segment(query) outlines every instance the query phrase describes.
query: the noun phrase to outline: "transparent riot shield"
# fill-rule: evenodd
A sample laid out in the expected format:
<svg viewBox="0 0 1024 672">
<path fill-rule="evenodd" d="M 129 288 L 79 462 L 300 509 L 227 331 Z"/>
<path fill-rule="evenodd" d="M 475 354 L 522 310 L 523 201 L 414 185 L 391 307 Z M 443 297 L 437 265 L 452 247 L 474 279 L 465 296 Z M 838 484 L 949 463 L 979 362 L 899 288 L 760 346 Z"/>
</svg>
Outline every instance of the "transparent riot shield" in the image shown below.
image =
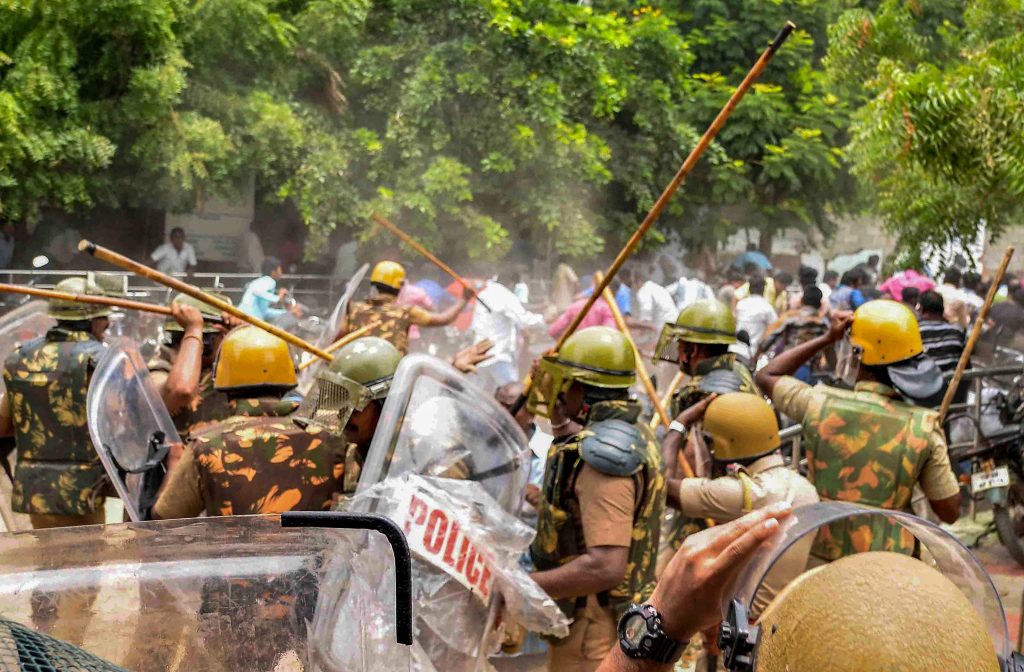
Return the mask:
<svg viewBox="0 0 1024 672">
<path fill-rule="evenodd" d="M 397 369 L 360 477 L 358 489 L 362 491 L 377 483 L 406 473 L 479 482 L 486 492 L 506 511 L 514 513 L 519 510 L 529 473 L 530 453 L 527 437 L 506 410 L 447 363 L 427 355 L 415 354 L 403 358 Z"/>
<path fill-rule="evenodd" d="M 504 408 L 447 364 L 427 355 L 406 356 L 398 367 L 361 474 L 357 492 L 349 504 L 350 510 L 374 512 L 395 520 L 408 536 L 413 559 L 416 614 L 416 668 L 468 672 L 486 668 L 485 658 L 495 650 L 498 636 L 494 626 L 499 610 L 504 610 L 504 622 L 535 631 L 566 637 L 568 622 L 547 595 L 518 564 L 535 532 L 516 517 L 523 497 L 530 463 L 530 450 L 525 435 Z"/>
<path fill-rule="evenodd" d="M 42 336 L 51 328 L 56 325 L 56 321 L 48 313 L 48 305 L 46 301 L 36 300 L 24 304 L 0 317 L 0 363 L 5 362 L 8 356 L 21 344 Z M 5 529 L 11 531 L 29 527 L 27 516 L 13 513 L 10 506 L 10 496 L 12 485 L 4 472 L 0 474 L 0 514 Z M 14 451 L 14 437 L 0 439 L 0 454 L 6 454 Z M 2 376 L 0 376 L 0 394 L 7 393 Z"/>
<path fill-rule="evenodd" d="M 762 546 L 741 572 L 732 590 L 727 591 L 722 609 L 724 619 L 733 621 L 737 616 L 734 600 L 746 615 L 751 612 L 755 597 L 774 566 L 803 540 L 814 535 L 820 527 L 838 521 L 860 516 L 883 516 L 891 523 L 904 528 L 920 542 L 923 556 L 962 591 L 977 611 L 991 638 L 998 658 L 1004 662 L 1009 661 L 1012 652 L 1006 618 L 998 591 L 980 561 L 954 536 L 937 525 L 909 513 L 865 508 L 850 503 L 834 502 L 821 502 L 797 508 L 781 525 L 781 530 Z M 732 630 L 743 633 L 747 624 L 739 623 Z"/>
<path fill-rule="evenodd" d="M 164 460 L 171 446 L 181 441 L 136 344 L 127 338 L 111 343 L 94 371 L 87 396 L 87 418 L 90 435 L 107 473 L 123 503 L 131 521 L 146 521 L 165 473 Z"/>
<path fill-rule="evenodd" d="M 322 349 L 328 349 L 346 317 L 348 305 L 366 274 L 369 268 L 369 264 L 363 264 L 349 280 L 343 293 L 332 312 L 324 323 L 322 332 L 315 345 Z M 315 357 L 315 361 L 300 372 L 298 389 L 304 394 L 308 392 L 317 374 L 324 366 L 324 361 Z M 312 355 L 306 353 L 302 356 L 308 360 Z"/>
<path fill-rule="evenodd" d="M 0 536 L 0 662 L 3 669 L 48 670 L 106 670 L 217 672 L 336 672 L 358 670 L 408 671 L 412 623 L 408 550 L 401 532 L 387 519 L 317 512 L 263 516 L 227 517 L 52 529 Z"/>
</svg>

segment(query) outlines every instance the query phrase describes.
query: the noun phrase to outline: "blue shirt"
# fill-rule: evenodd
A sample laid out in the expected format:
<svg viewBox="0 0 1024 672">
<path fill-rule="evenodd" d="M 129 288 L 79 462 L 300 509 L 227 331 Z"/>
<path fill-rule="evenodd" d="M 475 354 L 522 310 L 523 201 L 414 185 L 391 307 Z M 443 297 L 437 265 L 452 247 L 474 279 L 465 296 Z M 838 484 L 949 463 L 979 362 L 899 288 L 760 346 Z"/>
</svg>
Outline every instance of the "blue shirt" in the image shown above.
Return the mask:
<svg viewBox="0 0 1024 672">
<path fill-rule="evenodd" d="M 632 291 L 626 284 L 621 284 L 615 294 L 615 299 L 620 312 L 624 315 L 632 315 L 631 305 L 632 299 Z M 593 284 L 585 290 L 582 295 L 588 297 L 594 292 Z"/>
<path fill-rule="evenodd" d="M 434 306 L 440 308 L 445 304 L 450 302 L 447 300 L 453 298 L 448 293 L 444 287 L 434 280 L 429 278 L 418 280 L 415 284 L 426 292 Z"/>
<path fill-rule="evenodd" d="M 755 250 L 745 252 L 734 260 L 732 266 L 736 268 L 743 269 L 749 263 L 753 263 L 763 270 L 768 270 L 772 267 L 769 259 L 760 251 Z"/>
<path fill-rule="evenodd" d="M 249 283 L 239 304 L 239 309 L 249 315 L 267 321 L 272 320 L 284 314 L 286 310 L 271 308 L 270 306 L 278 302 L 279 298 L 277 292 L 276 280 L 269 276 L 262 276 Z"/>
</svg>

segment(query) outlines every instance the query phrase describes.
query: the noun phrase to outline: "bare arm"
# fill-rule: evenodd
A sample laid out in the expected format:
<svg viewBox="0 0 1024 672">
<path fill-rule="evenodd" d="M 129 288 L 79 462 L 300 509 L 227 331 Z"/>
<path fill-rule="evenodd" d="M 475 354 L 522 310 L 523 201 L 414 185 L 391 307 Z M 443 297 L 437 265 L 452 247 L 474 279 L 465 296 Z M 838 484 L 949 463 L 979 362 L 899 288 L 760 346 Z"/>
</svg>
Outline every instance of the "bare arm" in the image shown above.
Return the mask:
<svg viewBox="0 0 1024 672">
<path fill-rule="evenodd" d="M 4 390 L 0 397 L 0 437 L 6 437 L 13 436 L 14 432 L 13 423 L 13 411 L 8 393 Z"/>
<path fill-rule="evenodd" d="M 681 504 L 678 497 L 681 480 L 677 477 L 677 456 L 685 448 L 686 435 L 674 430 L 669 430 L 662 444 L 662 453 L 664 462 L 667 488 L 667 503 L 674 508 L 681 509 Z M 718 394 L 710 394 L 699 402 L 682 411 L 674 420 L 689 428 L 695 423 L 702 419 L 708 405 L 716 398 Z"/>
<path fill-rule="evenodd" d="M 614 588 L 621 583 L 626 573 L 629 547 L 617 546 L 600 546 L 589 548 L 581 555 L 566 564 L 551 570 L 536 572 L 530 576 L 555 600 L 596 594 Z"/>
<path fill-rule="evenodd" d="M 944 523 L 951 524 L 955 523 L 960 517 L 961 495 L 959 492 L 955 495 L 946 499 L 936 500 L 929 500 L 929 503 L 936 514 Z"/>
<path fill-rule="evenodd" d="M 174 302 L 172 306 L 172 314 L 185 331 L 172 367 L 161 389 L 161 396 L 170 414 L 174 414 L 190 405 L 198 393 L 202 366 L 203 344 L 203 318 L 199 310 L 192 306 Z"/>
<path fill-rule="evenodd" d="M 767 396 L 771 397 L 776 384 L 780 378 L 792 375 L 821 350 L 833 344 L 842 338 L 852 322 L 852 315 L 848 313 L 835 313 L 829 331 L 824 335 L 801 344 L 786 351 L 774 358 L 756 373 L 756 381 L 761 389 Z"/>
</svg>

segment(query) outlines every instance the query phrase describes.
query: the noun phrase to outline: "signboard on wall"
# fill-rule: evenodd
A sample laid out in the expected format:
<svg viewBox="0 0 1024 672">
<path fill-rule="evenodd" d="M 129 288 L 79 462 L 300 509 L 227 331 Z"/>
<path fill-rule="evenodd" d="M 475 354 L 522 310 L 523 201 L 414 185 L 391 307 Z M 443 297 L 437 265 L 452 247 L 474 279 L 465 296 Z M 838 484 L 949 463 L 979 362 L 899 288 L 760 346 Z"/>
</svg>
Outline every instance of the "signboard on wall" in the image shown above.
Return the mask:
<svg viewBox="0 0 1024 672">
<path fill-rule="evenodd" d="M 167 212 L 165 220 L 165 238 L 173 228 L 180 227 L 186 232 L 187 240 L 195 247 L 197 259 L 201 261 L 237 261 L 240 256 L 240 246 L 242 237 L 249 227 L 254 217 L 254 191 L 251 184 L 236 201 L 217 197 L 211 198 L 205 202 L 201 211 L 175 213 Z"/>
</svg>

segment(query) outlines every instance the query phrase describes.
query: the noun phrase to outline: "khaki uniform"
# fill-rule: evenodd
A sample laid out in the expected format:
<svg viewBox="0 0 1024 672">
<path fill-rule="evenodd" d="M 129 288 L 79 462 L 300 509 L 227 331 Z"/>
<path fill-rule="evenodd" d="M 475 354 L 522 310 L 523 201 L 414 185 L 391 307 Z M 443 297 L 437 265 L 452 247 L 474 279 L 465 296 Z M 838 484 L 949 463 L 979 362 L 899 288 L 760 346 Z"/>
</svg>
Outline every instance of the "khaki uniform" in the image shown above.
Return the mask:
<svg viewBox="0 0 1024 672">
<path fill-rule="evenodd" d="M 919 484 L 927 498 L 935 501 L 958 495 L 959 485 L 951 467 L 947 447 L 935 412 L 903 402 L 896 391 L 882 384 L 864 381 L 858 382 L 852 392 L 820 385 L 812 387 L 792 377 L 784 377 L 776 383 L 772 399 L 777 410 L 802 423 L 809 468 L 809 477 L 822 500 L 845 501 L 878 508 L 910 512 L 914 485 Z M 821 528 L 811 554 L 825 561 L 831 561 L 852 553 L 873 550 L 912 553 L 915 545 L 913 537 L 902 528 L 882 520 L 852 518 Z"/>
<path fill-rule="evenodd" d="M 782 501 L 789 501 L 794 508 L 819 501 L 819 497 L 813 485 L 798 473 L 785 467 L 783 457 L 776 452 L 760 458 L 748 466 L 731 465 L 727 476 L 714 479 L 694 478 L 681 481 L 679 496 L 683 515 L 693 518 L 710 518 L 720 523 L 734 520 L 748 513 Z M 782 557 L 765 580 L 765 585 L 757 592 L 753 615 L 759 614 L 784 587 L 805 570 L 813 538 L 808 536 Z"/>
</svg>

